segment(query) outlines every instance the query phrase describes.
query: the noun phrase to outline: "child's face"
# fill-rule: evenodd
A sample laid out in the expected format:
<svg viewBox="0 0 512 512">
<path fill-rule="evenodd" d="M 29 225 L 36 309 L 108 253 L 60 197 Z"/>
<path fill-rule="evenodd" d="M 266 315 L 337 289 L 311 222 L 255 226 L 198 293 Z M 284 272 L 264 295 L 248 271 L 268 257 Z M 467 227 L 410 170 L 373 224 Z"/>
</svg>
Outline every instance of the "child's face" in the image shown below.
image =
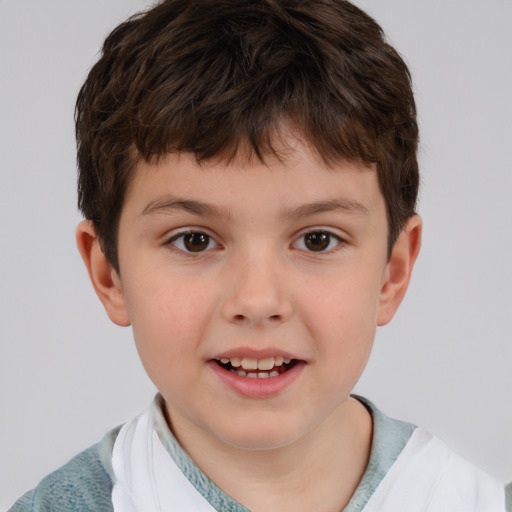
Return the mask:
<svg viewBox="0 0 512 512">
<path fill-rule="evenodd" d="M 131 322 L 140 356 L 148 373 L 164 397 L 174 428 L 205 433 L 218 441 L 243 448 L 262 449 L 293 444 L 320 426 L 348 397 L 368 360 L 377 325 L 388 322 L 397 306 L 389 298 L 390 263 L 387 258 L 387 225 L 385 204 L 374 168 L 339 163 L 331 170 L 299 143 L 282 163 L 274 159 L 265 166 L 258 161 L 198 165 L 192 155 L 171 155 L 159 164 L 140 163 L 128 190 L 119 225 L 119 250 L 121 305 L 111 306 L 110 316 L 118 323 Z M 254 378 L 233 373 L 241 370 L 254 376 L 255 360 L 259 360 L 261 376 Z"/>
</svg>

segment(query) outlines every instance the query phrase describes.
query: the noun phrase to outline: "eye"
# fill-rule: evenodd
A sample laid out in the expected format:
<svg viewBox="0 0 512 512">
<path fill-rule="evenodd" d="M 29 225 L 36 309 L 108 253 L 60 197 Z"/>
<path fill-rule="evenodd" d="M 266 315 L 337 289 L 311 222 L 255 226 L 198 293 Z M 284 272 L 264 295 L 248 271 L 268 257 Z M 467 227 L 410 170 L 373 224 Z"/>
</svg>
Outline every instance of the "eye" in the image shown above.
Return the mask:
<svg viewBox="0 0 512 512">
<path fill-rule="evenodd" d="M 178 249 L 184 252 L 195 253 L 202 252 L 216 248 L 218 245 L 213 238 L 202 232 L 188 231 L 183 233 L 179 233 L 170 239 L 169 243 L 173 245 Z"/>
<path fill-rule="evenodd" d="M 307 232 L 303 235 L 295 242 L 294 247 L 303 250 L 317 252 L 327 252 L 333 249 L 342 243 L 342 239 L 330 232 L 321 230 Z"/>
</svg>

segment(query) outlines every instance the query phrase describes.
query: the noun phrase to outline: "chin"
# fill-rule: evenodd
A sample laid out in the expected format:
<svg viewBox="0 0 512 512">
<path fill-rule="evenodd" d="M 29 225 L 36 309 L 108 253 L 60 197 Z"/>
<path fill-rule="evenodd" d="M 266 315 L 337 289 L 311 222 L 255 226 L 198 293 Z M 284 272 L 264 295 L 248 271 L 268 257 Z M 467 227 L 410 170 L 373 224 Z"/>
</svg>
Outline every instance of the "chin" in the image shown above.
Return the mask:
<svg viewBox="0 0 512 512">
<path fill-rule="evenodd" d="M 234 422 L 226 429 L 222 433 L 217 432 L 216 437 L 224 443 L 240 450 L 257 451 L 265 451 L 283 448 L 292 444 L 300 439 L 303 435 L 297 428 L 293 428 L 293 423 L 285 424 L 283 421 L 272 424 L 269 422 L 260 421 L 252 422 L 249 426 L 246 421 L 242 424 Z"/>
</svg>

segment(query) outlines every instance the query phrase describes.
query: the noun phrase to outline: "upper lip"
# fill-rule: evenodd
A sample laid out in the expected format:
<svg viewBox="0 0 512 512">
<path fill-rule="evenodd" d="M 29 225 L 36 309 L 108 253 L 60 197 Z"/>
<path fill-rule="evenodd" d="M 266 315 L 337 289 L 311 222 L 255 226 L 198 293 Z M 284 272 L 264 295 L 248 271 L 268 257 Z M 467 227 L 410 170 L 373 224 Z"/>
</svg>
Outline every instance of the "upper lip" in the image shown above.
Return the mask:
<svg viewBox="0 0 512 512">
<path fill-rule="evenodd" d="M 219 360 L 226 357 L 228 359 L 236 357 L 240 358 L 263 359 L 271 357 L 282 357 L 285 359 L 301 359 L 296 355 L 287 351 L 285 351 L 276 347 L 261 348 L 243 347 L 238 347 L 217 354 L 212 357 L 212 359 Z"/>
</svg>

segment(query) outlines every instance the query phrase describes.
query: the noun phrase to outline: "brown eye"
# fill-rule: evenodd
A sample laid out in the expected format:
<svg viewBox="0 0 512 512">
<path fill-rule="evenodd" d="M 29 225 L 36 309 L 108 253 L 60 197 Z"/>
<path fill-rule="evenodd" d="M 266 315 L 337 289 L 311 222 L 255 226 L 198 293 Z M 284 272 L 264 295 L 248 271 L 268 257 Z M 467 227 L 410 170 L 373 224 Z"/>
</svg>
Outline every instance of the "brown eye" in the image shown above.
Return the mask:
<svg viewBox="0 0 512 512">
<path fill-rule="evenodd" d="M 304 241 L 305 245 L 309 250 L 314 251 L 323 251 L 329 247 L 331 239 L 331 235 L 326 232 L 314 232 L 304 235 Z"/>
<path fill-rule="evenodd" d="M 208 246 L 210 238 L 203 233 L 192 233 L 185 235 L 183 241 L 184 245 L 188 251 L 193 252 L 199 252 L 205 250 Z"/>
<path fill-rule="evenodd" d="M 317 230 L 319 231 L 311 231 L 306 233 L 299 237 L 293 245 L 294 248 L 312 252 L 328 252 L 334 249 L 339 245 L 343 243 L 343 240 L 338 236 L 328 231 Z"/>
<path fill-rule="evenodd" d="M 177 234 L 169 242 L 178 249 L 184 252 L 195 253 L 201 252 L 212 249 L 217 246 L 214 240 L 206 234 L 201 232 L 189 232 Z"/>
</svg>

